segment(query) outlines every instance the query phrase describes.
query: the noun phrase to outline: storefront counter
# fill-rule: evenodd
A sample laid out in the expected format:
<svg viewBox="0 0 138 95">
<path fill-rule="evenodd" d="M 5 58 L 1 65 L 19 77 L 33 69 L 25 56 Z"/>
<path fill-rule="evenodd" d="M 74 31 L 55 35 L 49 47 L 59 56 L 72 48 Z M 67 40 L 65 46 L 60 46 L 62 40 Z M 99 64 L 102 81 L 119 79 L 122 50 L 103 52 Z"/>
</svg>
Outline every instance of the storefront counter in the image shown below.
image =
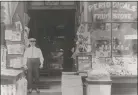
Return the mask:
<svg viewBox="0 0 138 95">
<path fill-rule="evenodd" d="M 111 95 L 137 95 L 137 76 L 131 75 L 133 76 L 111 76 L 112 82 L 112 84 Z"/>
<path fill-rule="evenodd" d="M 119 76 L 113 75 L 115 76 L 111 76 L 112 83 L 111 90 L 111 95 L 137 95 L 137 76 L 136 75 L 128 76 Z M 86 94 L 86 88 L 84 85 L 83 93 L 84 91 L 84 95 Z M 85 81 L 87 80 L 83 80 L 83 83 L 87 82 Z"/>
</svg>

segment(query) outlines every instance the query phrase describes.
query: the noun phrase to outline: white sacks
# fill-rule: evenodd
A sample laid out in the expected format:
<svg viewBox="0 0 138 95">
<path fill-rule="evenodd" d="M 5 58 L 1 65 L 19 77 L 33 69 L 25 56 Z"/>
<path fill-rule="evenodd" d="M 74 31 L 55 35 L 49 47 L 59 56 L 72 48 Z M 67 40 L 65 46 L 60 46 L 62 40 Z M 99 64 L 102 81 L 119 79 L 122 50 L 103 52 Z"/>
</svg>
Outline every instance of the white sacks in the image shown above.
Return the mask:
<svg viewBox="0 0 138 95">
<path fill-rule="evenodd" d="M 83 87 L 82 83 L 81 76 L 75 75 L 62 75 L 62 95 L 83 95 Z"/>
</svg>

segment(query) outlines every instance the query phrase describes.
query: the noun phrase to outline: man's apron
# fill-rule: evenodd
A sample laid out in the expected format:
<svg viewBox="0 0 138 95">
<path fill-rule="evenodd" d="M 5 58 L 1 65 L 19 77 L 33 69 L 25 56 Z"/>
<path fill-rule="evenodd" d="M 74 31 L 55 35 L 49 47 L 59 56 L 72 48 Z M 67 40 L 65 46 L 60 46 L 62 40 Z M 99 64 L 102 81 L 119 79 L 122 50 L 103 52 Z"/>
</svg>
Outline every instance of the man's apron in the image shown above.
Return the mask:
<svg viewBox="0 0 138 95">
<path fill-rule="evenodd" d="M 32 88 L 36 89 L 37 87 L 37 85 L 39 81 L 39 73 L 40 59 L 38 58 L 28 58 L 27 61 L 27 65 L 28 69 L 27 74 L 28 85 L 28 89 Z M 33 84 L 33 85 L 32 86 L 32 84 Z"/>
</svg>

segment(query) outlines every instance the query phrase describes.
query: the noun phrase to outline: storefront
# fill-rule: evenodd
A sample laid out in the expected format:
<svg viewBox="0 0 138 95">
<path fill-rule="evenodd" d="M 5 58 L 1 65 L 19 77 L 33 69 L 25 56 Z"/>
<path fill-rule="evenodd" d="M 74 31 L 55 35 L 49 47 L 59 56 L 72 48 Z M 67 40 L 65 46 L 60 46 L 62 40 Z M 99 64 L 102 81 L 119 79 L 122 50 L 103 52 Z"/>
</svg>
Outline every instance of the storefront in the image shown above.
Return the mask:
<svg viewBox="0 0 138 95">
<path fill-rule="evenodd" d="M 37 37 L 40 33 L 35 31 L 41 31 L 45 26 L 41 28 L 42 23 L 34 23 L 34 26 L 28 26 L 30 19 L 35 19 L 38 17 L 32 16 L 31 18 L 26 14 L 30 12 L 28 11 L 37 10 L 40 14 L 40 10 L 57 10 L 64 9 L 75 10 L 73 14 L 74 33 L 75 34 L 66 34 L 72 36 L 76 36 L 75 40 L 76 44 L 73 51 L 74 52 L 71 56 L 74 60 L 76 68 L 76 72 L 83 72 L 89 74 L 94 70 L 105 70 L 109 73 L 112 80 L 111 95 L 117 95 L 115 94 L 123 95 L 127 95 L 129 92 L 129 95 L 136 95 L 137 91 L 136 92 L 137 85 L 136 87 L 137 79 L 137 2 L 77 2 L 77 5 L 74 5 L 74 3 L 66 3 L 62 2 L 57 8 L 59 2 L 50 3 L 42 2 L 38 3 L 34 2 L 32 7 L 25 7 L 29 4 L 25 2 L 17 2 L 13 3 L 6 3 L 4 12 L 9 15 L 2 16 L 4 20 L 2 20 L 1 24 L 2 28 L 1 32 L 4 36 L 1 36 L 1 51 L 2 49 L 1 56 L 1 67 L 3 71 L 3 80 L 7 79 L 11 75 L 18 78 L 17 83 L 23 82 L 21 84 L 25 92 L 26 88 L 26 81 L 22 76 L 23 70 L 21 72 L 20 70 L 23 64 L 23 57 L 24 51 L 28 44 L 29 31 L 32 38 L 33 37 Z M 63 32 L 61 31 L 64 27 L 64 22 L 60 22 L 56 19 L 57 26 L 58 31 Z M 50 67 L 55 69 L 60 68 L 60 66 L 53 65 Z M 8 9 L 12 6 L 14 6 L 12 11 Z M 15 72 L 19 72 L 16 74 L 10 74 L 10 72 Z M 58 39 L 65 38 L 60 35 Z M 41 27 L 39 27 L 31 28 L 37 25 Z M 45 35 L 41 34 L 45 39 Z M 5 90 L 5 86 L 2 86 L 4 90 Z M 15 81 L 14 79 L 9 81 Z M 72 47 L 68 48 L 71 50 Z M 66 41 L 66 46 L 68 43 Z M 7 73 L 9 74 L 7 78 Z M 61 18 L 59 14 L 60 20 Z M 78 85 L 81 86 L 81 84 Z M 47 19 L 48 21 L 48 16 Z M 37 20 L 32 20 L 35 21 Z M 67 39 L 70 40 L 72 39 Z"/>
<path fill-rule="evenodd" d="M 72 53 L 71 50 L 74 46 L 75 40 L 74 42 L 76 28 L 77 26 L 76 21 L 76 11 L 78 7 L 76 6 L 79 5 L 75 2 L 62 2 L 56 1 L 58 2 L 32 2 L 28 3 L 28 14 L 30 15 L 31 19 L 28 26 L 30 28 L 30 32 L 29 37 L 33 37 L 36 38 L 38 43 L 37 43 L 41 49 L 43 53 L 44 59 L 45 57 L 44 67 L 42 70 L 43 73 L 41 74 L 46 75 L 48 72 L 49 74 L 50 75 L 56 75 L 61 75 L 61 72 L 67 70 L 72 72 L 73 62 L 71 58 Z"/>
<path fill-rule="evenodd" d="M 89 37 L 90 39 L 91 51 L 87 51 L 89 50 L 88 46 L 90 45 L 82 39 L 80 39 L 80 35 L 79 34 L 78 37 L 78 42 L 82 41 L 83 45 L 84 46 L 86 46 L 87 43 L 87 47 L 82 47 L 80 47 L 80 43 L 78 46 L 77 44 L 78 49 L 79 50 L 75 52 L 80 52 L 76 54 L 77 58 L 78 70 L 82 72 L 89 72 L 90 69 L 99 71 L 105 69 L 109 72 L 112 80 L 112 86 L 111 90 L 112 95 L 116 95 L 117 94 L 121 95 L 125 95 L 129 93 L 129 95 L 136 95 L 137 89 L 136 91 L 137 85 L 136 87 L 137 79 L 137 2 L 88 2 L 87 11 L 87 21 L 85 24 L 87 24 L 87 28 L 88 34 L 85 30 L 83 36 L 86 35 L 85 38 Z M 77 32 L 80 34 L 81 30 L 83 31 L 83 28 L 84 24 L 82 24 L 82 29 Z M 92 59 L 89 58 L 88 55 L 92 56 Z M 84 50 L 85 51 L 80 51 L 80 50 Z M 90 35 L 91 37 L 87 36 Z"/>
</svg>

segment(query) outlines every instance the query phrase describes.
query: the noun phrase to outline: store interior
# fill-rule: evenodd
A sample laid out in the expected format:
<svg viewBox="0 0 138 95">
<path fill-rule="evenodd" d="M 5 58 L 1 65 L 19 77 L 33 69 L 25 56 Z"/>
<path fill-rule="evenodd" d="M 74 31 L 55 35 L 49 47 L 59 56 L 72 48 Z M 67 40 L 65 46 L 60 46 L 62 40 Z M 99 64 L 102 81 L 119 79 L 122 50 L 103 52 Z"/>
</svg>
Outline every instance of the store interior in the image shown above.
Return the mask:
<svg viewBox="0 0 138 95">
<path fill-rule="evenodd" d="M 47 73 L 51 76 L 52 75 L 57 76 L 61 75 L 61 71 L 72 71 L 73 65 L 73 61 L 71 57 L 72 55 L 71 49 L 73 48 L 75 43 L 73 39 L 74 39 L 75 35 L 75 10 L 67 10 L 63 9 L 65 10 L 29 10 L 28 13 L 30 17 L 31 18 L 28 26 L 30 29 L 29 38 L 33 37 L 37 39 L 37 44 L 40 48 L 42 51 L 44 58 L 44 64 L 43 75 L 46 75 Z M 58 56 L 56 58 L 52 57 L 54 56 Z M 55 72 L 53 73 L 51 75 L 51 72 Z M 59 57 L 58 55 L 59 53 Z"/>
</svg>

